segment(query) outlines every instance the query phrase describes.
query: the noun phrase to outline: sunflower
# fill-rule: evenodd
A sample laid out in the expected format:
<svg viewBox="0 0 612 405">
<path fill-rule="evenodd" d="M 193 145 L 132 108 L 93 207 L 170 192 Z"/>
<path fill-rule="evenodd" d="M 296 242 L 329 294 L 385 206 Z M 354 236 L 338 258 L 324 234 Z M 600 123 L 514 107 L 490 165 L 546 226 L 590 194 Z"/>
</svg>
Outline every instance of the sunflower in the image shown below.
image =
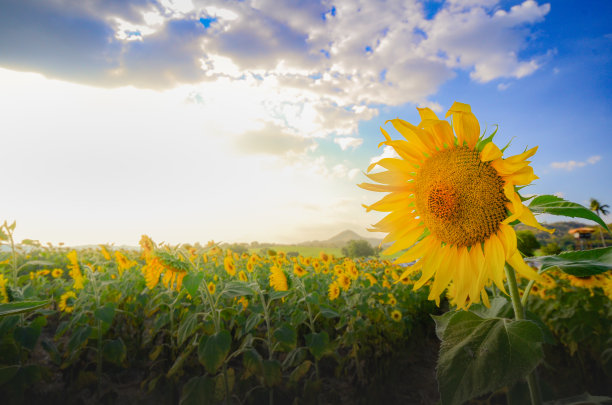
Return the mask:
<svg viewBox="0 0 612 405">
<path fill-rule="evenodd" d="M 0 303 L 8 303 L 9 299 L 6 287 L 8 281 L 1 272 L 0 274 Z"/>
<path fill-rule="evenodd" d="M 295 265 L 294 263 L 294 271 L 293 269 L 294 274 L 295 274 L 300 277 L 301 277 L 308 273 L 307 272 L 304 268 L 296 263 Z"/>
<path fill-rule="evenodd" d="M 288 289 L 287 278 L 283 270 L 278 267 L 273 265 L 270 269 L 271 273 L 269 277 L 270 286 L 274 288 L 275 291 L 287 291 Z"/>
<path fill-rule="evenodd" d="M 332 282 L 329 287 L 329 291 L 328 293 L 329 299 L 332 301 L 339 297 L 340 291 L 340 287 L 337 282 Z"/>
<path fill-rule="evenodd" d="M 413 288 L 417 289 L 433 278 L 429 298 L 439 303 L 440 296 L 449 285 L 453 285 L 454 302 L 461 308 L 467 308 L 470 304 L 479 302 L 486 293 L 485 287 L 491 281 L 504 292 L 504 266 L 506 262 L 524 277 L 539 279 L 538 275 L 525 263 L 517 249 L 516 234 L 509 224 L 518 220 L 530 226 L 550 232 L 539 224 L 530 210 L 522 202 L 516 186 L 527 185 L 537 178 L 527 159 L 535 154 L 537 147 L 527 150 L 519 155 L 503 158 L 503 153 L 492 141 L 493 135 L 486 138 L 480 136 L 480 126 L 469 105 L 455 102 L 445 116 L 452 116 L 452 127 L 446 120 L 440 120 L 429 108 L 418 108 L 421 120 L 418 127 L 400 119 L 390 120 L 394 127 L 406 140 L 392 140 L 385 130 L 380 128 L 386 140 L 380 144 L 394 149 L 400 158 L 383 158 L 368 167 L 368 177 L 379 184 L 365 183 L 358 185 L 367 190 L 390 193 L 365 209 L 390 213 L 370 230 L 387 233 L 382 243 L 394 242 L 383 254 L 389 255 L 408 249 L 396 259 L 396 263 L 413 263 L 399 279 L 403 279 L 405 275 L 420 270 L 422 275 Z M 377 173 L 369 173 L 377 165 L 388 170 Z"/>
<path fill-rule="evenodd" d="M 216 289 L 216 286 L 212 281 L 208 283 L 207 288 L 211 295 L 213 295 L 215 293 Z"/>
<path fill-rule="evenodd" d="M 249 280 L 248 279 L 246 274 L 242 269 L 239 273 L 238 277 L 240 280 L 245 282 Z"/>
<path fill-rule="evenodd" d="M 584 277 L 569 275 L 568 279 L 574 287 L 591 289 L 597 287 L 603 286 L 602 278 L 597 275 L 589 276 L 582 276 Z"/>
<path fill-rule="evenodd" d="M 84 287 L 83 281 L 84 283 L 84 278 L 80 270 L 80 267 L 78 263 L 77 252 L 73 250 L 67 254 L 67 259 L 68 257 L 70 263 L 67 267 L 70 269 L 69 274 L 73 278 L 74 282 L 73 288 L 78 290 Z"/>
<path fill-rule="evenodd" d="M 112 260 L 110 253 L 108 251 L 104 245 L 99 245 L 101 249 L 101 252 L 104 258 L 109 261 Z"/>
<path fill-rule="evenodd" d="M 57 268 L 52 270 L 51 274 L 53 278 L 58 278 L 62 276 L 63 274 L 63 269 Z"/>
<path fill-rule="evenodd" d="M 118 271 L 120 275 L 126 270 L 138 264 L 134 261 L 129 259 L 119 251 L 115 251 L 116 262 L 117 262 L 118 267 Z"/>
<path fill-rule="evenodd" d="M 366 279 L 370 282 L 370 286 L 377 284 L 377 282 L 376 278 L 372 275 L 368 273 L 365 273 L 364 275 Z"/>
<path fill-rule="evenodd" d="M 227 273 L 231 275 L 232 276 L 234 276 L 236 272 L 236 269 L 233 258 L 229 255 L 224 258 L 224 267 Z"/>
<path fill-rule="evenodd" d="M 60 300 L 58 306 L 59 310 L 67 313 L 71 313 L 74 309 L 74 300 L 76 300 L 76 295 L 74 291 L 67 291 L 67 292 L 61 295 Z"/>
<path fill-rule="evenodd" d="M 351 280 L 347 275 L 343 274 L 339 274 L 337 280 L 338 284 L 342 287 L 343 290 L 347 291 L 350 287 L 351 283 Z"/>
<path fill-rule="evenodd" d="M 393 310 L 391 313 L 391 317 L 394 321 L 398 322 L 402 319 L 402 315 L 400 311 L 398 310 Z"/>
</svg>

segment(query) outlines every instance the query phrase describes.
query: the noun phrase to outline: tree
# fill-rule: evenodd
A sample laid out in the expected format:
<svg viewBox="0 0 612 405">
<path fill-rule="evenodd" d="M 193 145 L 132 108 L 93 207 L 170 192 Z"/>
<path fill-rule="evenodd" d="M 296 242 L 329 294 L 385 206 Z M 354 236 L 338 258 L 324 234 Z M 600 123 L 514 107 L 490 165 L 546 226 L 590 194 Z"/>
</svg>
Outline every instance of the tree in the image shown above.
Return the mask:
<svg viewBox="0 0 612 405">
<path fill-rule="evenodd" d="M 522 253 L 527 256 L 533 256 L 536 250 L 540 248 L 541 246 L 535 236 L 531 231 L 527 230 L 524 230 L 516 232 L 517 238 L 517 244 L 518 250 Z"/>
<path fill-rule="evenodd" d="M 362 257 L 371 256 L 375 255 L 375 251 L 373 247 L 365 240 L 350 240 L 342 249 L 342 255 L 353 258 L 356 257 Z"/>
<path fill-rule="evenodd" d="M 561 253 L 562 249 L 557 243 L 553 242 L 549 243 L 540 250 L 543 255 L 556 255 L 560 253 Z"/>
<path fill-rule="evenodd" d="M 601 215 L 606 215 L 610 212 L 608 211 L 609 205 L 607 204 L 602 205 L 599 201 L 591 197 L 590 202 L 590 210 L 594 211 L 597 215 L 601 217 Z M 602 226 L 602 228 L 600 234 L 603 246 L 604 247 L 606 247 L 606 245 L 603 234 L 604 230 Z"/>
</svg>

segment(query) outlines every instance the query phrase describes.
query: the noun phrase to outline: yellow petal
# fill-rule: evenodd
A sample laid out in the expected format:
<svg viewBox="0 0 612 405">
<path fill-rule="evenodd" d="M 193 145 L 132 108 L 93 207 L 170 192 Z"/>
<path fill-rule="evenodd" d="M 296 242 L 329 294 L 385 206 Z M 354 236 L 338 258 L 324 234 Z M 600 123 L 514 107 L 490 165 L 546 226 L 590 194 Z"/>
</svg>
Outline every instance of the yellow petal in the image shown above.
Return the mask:
<svg viewBox="0 0 612 405">
<path fill-rule="evenodd" d="M 440 243 L 439 241 L 429 236 L 426 237 L 409 250 L 403 254 L 394 261 L 395 264 L 404 263 L 408 263 L 416 260 L 426 255 L 432 248 L 439 247 Z"/>
<path fill-rule="evenodd" d="M 542 281 L 544 278 L 535 271 L 535 270 L 525 263 L 520 253 L 517 251 L 508 261 L 509 265 L 522 276 L 529 279 L 533 279 L 537 281 Z"/>
<path fill-rule="evenodd" d="M 503 247 L 497 236 L 493 235 L 488 239 L 484 241 L 484 246 L 485 266 L 491 277 L 490 277 L 498 288 L 505 293 L 506 293 L 505 287 L 503 282 L 504 278 L 504 266 L 505 260 Z"/>
<path fill-rule="evenodd" d="M 455 102 L 451 107 L 447 113 L 446 116 L 452 115 L 453 128 L 457 136 L 459 146 L 462 146 L 464 141 L 467 141 L 468 147 L 473 148 L 476 144 L 480 135 L 480 127 L 478 121 L 475 116 L 471 111 L 471 107 L 467 104 Z"/>
<path fill-rule="evenodd" d="M 401 172 L 395 171 L 382 171 L 384 172 L 372 173 L 365 173 L 366 177 L 375 182 L 384 184 L 401 186 L 407 184 L 414 179 Z"/>
<path fill-rule="evenodd" d="M 453 247 L 445 246 L 440 249 L 439 254 L 444 265 L 438 269 L 435 275 L 434 281 L 431 287 L 431 291 L 430 295 L 433 297 L 439 297 L 449 284 L 457 265 L 456 261 L 458 256 L 457 253 L 457 249 L 454 245 Z"/>
<path fill-rule="evenodd" d="M 486 144 L 481 153 L 481 160 L 482 162 L 486 162 L 501 158 L 503 154 L 499 148 L 492 142 L 490 142 Z"/>
<path fill-rule="evenodd" d="M 428 120 L 439 120 L 439 119 L 435 113 L 429 108 L 425 107 L 426 108 L 421 108 L 417 107 L 421 120 L 421 121 Z M 421 127 L 421 125 L 418 126 Z"/>
<path fill-rule="evenodd" d="M 419 226 L 415 228 L 405 231 L 401 237 L 401 239 L 397 239 L 395 243 L 383 252 L 384 255 L 391 255 L 398 252 L 402 250 L 408 249 L 416 243 L 418 238 L 423 234 L 424 230 L 424 226 Z"/>
<path fill-rule="evenodd" d="M 520 221 L 527 225 L 541 230 L 547 232 L 551 234 L 554 232 L 554 229 L 548 229 L 539 224 L 536 219 L 532 212 L 528 209 L 530 208 L 524 206 L 524 209 L 521 214 L 518 218 Z"/>
<path fill-rule="evenodd" d="M 535 180 L 539 178 L 539 177 L 535 175 L 532 166 L 527 166 L 505 177 L 505 180 L 515 185 L 525 185 L 529 184 Z"/>
<path fill-rule="evenodd" d="M 498 232 L 497 231 L 497 235 L 503 246 L 504 247 L 505 257 L 506 260 L 515 254 L 517 247 L 517 239 L 516 234 L 514 230 L 511 226 L 502 223 Z"/>
<path fill-rule="evenodd" d="M 524 162 L 527 159 L 532 156 L 537 152 L 538 146 L 535 147 L 530 149 L 518 155 L 515 155 L 507 158 L 505 161 L 510 164 L 515 164 L 520 162 Z"/>
<path fill-rule="evenodd" d="M 409 199 L 411 192 L 394 192 L 385 196 L 380 200 L 368 206 L 364 205 L 366 212 L 373 210 L 381 212 L 389 212 L 395 210 L 399 208 L 405 208 Z"/>
<path fill-rule="evenodd" d="M 424 261 L 423 266 L 422 274 L 419 280 L 415 283 L 414 290 L 421 288 L 436 272 L 439 268 L 445 257 L 441 252 L 439 248 L 434 255 L 430 255 L 422 260 Z"/>
<path fill-rule="evenodd" d="M 390 120 L 395 129 L 402 134 L 407 141 L 408 141 L 412 148 L 416 149 L 420 154 L 426 155 L 430 155 L 434 150 L 433 145 L 426 144 L 428 136 L 423 130 L 403 120 L 397 118 Z"/>
</svg>

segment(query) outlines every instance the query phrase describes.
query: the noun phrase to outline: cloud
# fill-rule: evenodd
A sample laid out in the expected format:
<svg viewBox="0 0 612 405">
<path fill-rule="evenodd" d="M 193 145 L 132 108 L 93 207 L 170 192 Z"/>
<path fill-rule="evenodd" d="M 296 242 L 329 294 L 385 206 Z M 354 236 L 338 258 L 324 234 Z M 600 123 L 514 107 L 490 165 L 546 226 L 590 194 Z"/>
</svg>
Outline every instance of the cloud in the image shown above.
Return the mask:
<svg viewBox="0 0 612 405">
<path fill-rule="evenodd" d="M 556 192 L 552 195 L 554 195 L 560 198 L 564 198 L 565 196 L 566 195 L 562 192 Z"/>
<path fill-rule="evenodd" d="M 361 145 L 363 143 L 363 139 L 354 137 L 340 137 L 334 139 L 334 143 L 338 144 L 343 151 L 349 148 L 350 147 L 354 149 Z"/>
<path fill-rule="evenodd" d="M 385 158 L 399 158 L 399 156 L 391 146 L 384 146 L 383 153 L 370 159 L 370 164 L 377 162 L 382 159 Z"/>
<path fill-rule="evenodd" d="M 63 0 L 42 3 L 25 0 L 4 7 L 0 20 L 0 66 L 21 70 L 37 71 L 53 77 L 106 87 L 129 85 L 163 90 L 184 83 L 193 83 L 227 77 L 226 65 L 232 64 L 239 73 L 232 80 L 244 80 L 251 76 L 272 79 L 280 86 L 294 86 L 317 95 L 324 104 L 344 108 L 358 105 L 424 103 L 446 81 L 455 76 L 457 70 L 468 70 L 474 81 L 485 82 L 500 78 L 522 78 L 540 68 L 543 55 L 524 60 L 518 56 L 526 47 L 530 33 L 529 26 L 541 21 L 550 10 L 550 5 L 528 0 L 505 11 L 495 0 L 447 1 L 432 18 L 427 18 L 422 2 L 397 0 L 358 2 L 343 0 L 334 2 L 334 14 L 328 2 L 280 2 L 269 0 L 255 0 L 232 3 L 219 0 L 201 1 L 148 1 L 144 0 L 76 3 Z"/>
<path fill-rule="evenodd" d="M 285 155 L 290 152 L 295 153 L 303 153 L 307 150 L 316 146 L 315 140 L 287 133 L 281 127 L 268 123 L 261 130 L 248 131 L 236 137 L 235 144 L 236 149 L 241 152 L 247 154 L 258 154 Z"/>
<path fill-rule="evenodd" d="M 573 160 L 561 162 L 552 162 L 550 165 L 551 168 L 569 171 L 573 171 L 574 169 L 584 167 L 588 165 L 593 165 L 601 160 L 601 156 L 597 155 L 588 158 L 584 161 L 575 161 Z"/>
</svg>

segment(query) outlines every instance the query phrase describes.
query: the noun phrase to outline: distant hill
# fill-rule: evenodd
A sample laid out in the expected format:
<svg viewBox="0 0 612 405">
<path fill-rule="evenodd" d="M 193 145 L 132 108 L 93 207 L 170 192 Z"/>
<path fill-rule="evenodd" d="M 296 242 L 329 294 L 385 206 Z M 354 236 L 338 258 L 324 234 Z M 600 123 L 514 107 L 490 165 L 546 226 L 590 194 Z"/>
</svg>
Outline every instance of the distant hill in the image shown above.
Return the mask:
<svg viewBox="0 0 612 405">
<path fill-rule="evenodd" d="M 323 241 L 317 240 L 312 241 L 308 241 L 297 244 L 299 246 L 306 246 L 329 247 L 336 247 L 340 248 L 345 246 L 348 241 L 353 240 L 366 240 L 374 247 L 378 246 L 381 243 L 382 239 L 373 238 L 369 238 L 362 236 L 351 230 L 345 230 L 335 235 L 328 239 Z"/>
</svg>

